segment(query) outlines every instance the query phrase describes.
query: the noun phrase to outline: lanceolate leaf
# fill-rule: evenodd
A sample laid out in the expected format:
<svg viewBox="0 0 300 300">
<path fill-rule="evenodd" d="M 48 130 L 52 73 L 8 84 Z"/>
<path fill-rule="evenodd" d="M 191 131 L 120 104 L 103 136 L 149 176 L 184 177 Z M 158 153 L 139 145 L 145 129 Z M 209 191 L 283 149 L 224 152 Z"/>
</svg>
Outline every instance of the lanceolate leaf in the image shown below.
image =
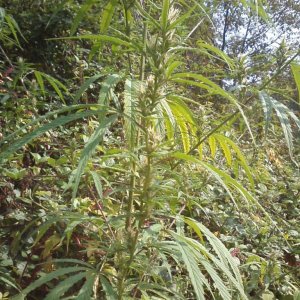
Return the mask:
<svg viewBox="0 0 300 300">
<path fill-rule="evenodd" d="M 244 170 L 247 176 L 252 188 L 254 188 L 254 181 L 250 167 L 248 165 L 247 161 L 245 157 L 236 143 L 235 143 L 229 138 L 223 135 L 217 133 L 212 136 L 219 140 L 218 141 L 222 140 L 224 144 L 225 143 L 230 146 L 235 153 L 238 159 L 237 161 L 241 166 Z"/>
<path fill-rule="evenodd" d="M 136 140 L 136 123 L 138 119 L 137 103 L 138 99 L 138 94 L 139 88 L 141 83 L 138 82 L 130 79 L 125 80 L 124 101 L 124 109 L 125 119 L 124 123 L 125 127 L 125 133 L 127 141 L 129 145 L 129 148 L 132 150 L 135 144 Z"/>
<path fill-rule="evenodd" d="M 82 5 L 78 11 L 76 16 L 73 22 L 70 30 L 70 34 L 73 35 L 76 31 L 79 25 L 79 24 L 82 20 L 86 14 L 92 6 L 96 1 L 97 0 L 86 0 L 84 4 Z"/>
<path fill-rule="evenodd" d="M 221 170 L 217 168 L 190 155 L 188 155 L 183 153 L 175 152 L 177 153 L 173 153 L 173 157 L 201 165 L 210 173 L 214 176 L 217 181 L 222 185 L 229 195 L 235 204 L 236 205 L 238 204 L 230 191 L 230 188 L 232 188 L 241 194 L 245 200 L 249 207 L 251 205 L 249 204 L 254 204 L 264 212 L 268 218 L 270 218 L 268 214 L 265 210 L 255 198 L 237 181 L 227 174 Z"/>
<path fill-rule="evenodd" d="M 39 137 L 40 136 L 46 132 L 59 126 L 65 125 L 66 124 L 72 121 L 86 117 L 94 115 L 99 114 L 100 110 L 96 111 L 87 111 L 75 113 L 70 114 L 66 116 L 62 116 L 55 119 L 53 121 L 38 128 L 32 132 L 27 134 L 23 137 L 10 145 L 7 149 L 0 153 L 0 161 L 5 158 L 9 156 L 10 154 L 14 153 L 19 149 L 26 144 L 30 142 L 35 138 Z"/>
<path fill-rule="evenodd" d="M 78 111 L 83 109 L 92 108 L 97 109 L 101 106 L 97 104 L 79 104 L 75 105 L 65 106 L 57 110 L 53 111 L 50 112 L 37 118 L 16 130 L 12 133 L 5 137 L 0 141 L 0 146 L 3 144 L 8 143 L 11 141 L 16 139 L 23 132 L 28 130 L 28 128 L 31 128 L 37 124 L 38 124 L 45 120 L 49 119 L 54 116 L 60 115 L 61 114 L 65 114 L 76 110 Z M 99 112 L 99 110 L 94 110 L 94 114 L 100 113 Z"/>
<path fill-rule="evenodd" d="M 82 95 L 85 91 L 86 90 L 89 88 L 92 83 L 96 81 L 102 76 L 104 76 L 101 74 L 96 74 L 85 81 L 76 93 L 74 97 L 74 101 L 78 101 Z"/>
<path fill-rule="evenodd" d="M 229 264 L 233 272 L 235 277 L 241 286 L 242 286 L 242 279 L 237 266 L 233 258 L 224 245 L 209 229 L 199 222 L 194 222 L 196 221 L 192 219 L 187 217 L 184 217 L 184 221 L 192 228 L 193 228 L 200 238 L 204 235 L 208 240 L 217 254 L 219 258 L 225 265 Z"/>
<path fill-rule="evenodd" d="M 107 106 L 109 105 L 109 101 L 112 97 L 112 92 L 117 83 L 121 81 L 122 78 L 123 77 L 117 74 L 111 74 L 113 75 L 109 75 L 106 80 L 102 83 L 101 89 L 99 95 L 98 102 L 100 105 Z"/>
<path fill-rule="evenodd" d="M 259 95 L 259 97 L 262 103 L 265 119 L 265 134 L 269 133 L 268 132 L 269 127 L 271 119 L 272 119 L 273 105 L 271 99 L 266 93 L 262 92 Z"/>
<path fill-rule="evenodd" d="M 161 99 L 160 104 L 161 102 L 161 105 L 164 110 L 165 122 L 167 134 L 167 138 L 171 141 L 174 137 L 175 128 L 176 124 L 175 118 L 169 105 L 166 99 Z"/>
<path fill-rule="evenodd" d="M 170 6 L 170 0 L 163 0 L 163 4 L 161 16 L 161 26 L 163 31 L 165 32 L 167 29 L 168 21 L 168 17 Z"/>
<path fill-rule="evenodd" d="M 168 97 L 168 102 L 171 109 L 176 122 L 180 130 L 182 141 L 184 147 L 184 151 L 187 153 L 190 149 L 191 141 L 196 138 L 196 134 L 197 130 L 193 115 L 190 109 L 189 108 L 180 97 L 175 95 L 172 95 Z"/>
<path fill-rule="evenodd" d="M 95 185 L 98 195 L 99 199 L 102 199 L 103 197 L 103 190 L 101 182 L 99 175 L 95 172 L 93 172 L 95 171 L 91 172 Z"/>
<path fill-rule="evenodd" d="M 50 282 L 50 281 L 66 274 L 69 274 L 88 270 L 86 269 L 88 268 L 84 267 L 74 266 L 76 267 L 69 267 L 61 268 L 53 272 L 47 274 L 41 277 L 37 280 L 35 281 L 22 291 L 22 293 L 12 298 L 12 300 L 21 300 L 25 299 L 25 296 L 32 291 L 37 288 L 46 283 Z"/>
<path fill-rule="evenodd" d="M 57 38 L 53 38 L 48 40 L 60 40 L 79 39 L 85 39 L 95 41 L 100 41 L 109 42 L 113 44 L 121 45 L 125 46 L 129 48 L 133 48 L 135 46 L 131 43 L 126 41 L 119 38 L 107 35 L 102 35 L 98 34 L 100 35 L 83 35 L 71 37 Z"/>
<path fill-rule="evenodd" d="M 291 158 L 293 159 L 293 137 L 291 124 L 289 118 L 292 118 L 300 130 L 300 121 L 298 117 L 286 106 L 272 97 L 268 95 L 265 91 L 261 91 L 259 95 L 262 103 L 264 107 L 268 106 L 268 109 L 264 108 L 265 115 L 267 112 L 270 116 L 270 112 L 273 108 L 274 109 L 279 119 L 284 135 L 289 152 Z M 267 117 L 265 117 L 266 119 L 267 121 Z"/>
<path fill-rule="evenodd" d="M 234 69 L 234 63 L 233 61 L 228 55 L 218 48 L 212 45 L 207 43 L 204 41 L 199 40 L 197 43 L 197 44 L 199 47 L 208 51 L 207 53 L 211 52 L 215 54 L 227 64 L 230 69 Z"/>
<path fill-rule="evenodd" d="M 86 280 L 79 292 L 76 296 L 76 299 L 79 300 L 93 299 L 92 296 L 94 286 L 97 279 L 97 276 L 95 272 L 93 271 L 88 271 L 86 274 Z"/>
<path fill-rule="evenodd" d="M 181 253 L 184 262 L 187 269 L 196 295 L 196 299 L 206 299 L 203 287 L 203 283 L 214 298 L 214 295 L 211 289 L 212 286 L 218 290 L 223 299 L 230 300 L 232 299 L 232 289 L 228 287 L 224 284 L 223 276 L 227 276 L 229 285 L 234 285 L 239 292 L 243 299 L 247 299 L 243 289 L 242 279 L 237 267 L 229 252 L 217 237 L 212 234 L 206 227 L 192 219 L 188 218 L 184 218 L 184 220 L 197 234 L 201 240 L 204 235 L 213 248 L 217 255 L 213 254 L 202 244 L 194 239 L 186 237 L 183 233 L 181 234 L 170 231 L 169 232 L 175 240 Z M 209 284 L 207 278 L 202 274 L 201 270 L 204 266 L 207 275 L 214 284 Z"/>
<path fill-rule="evenodd" d="M 216 158 L 215 157 L 217 146 L 216 140 L 214 136 L 212 135 L 211 135 L 208 140 L 208 141 L 210 148 L 212 158 Z"/>
<path fill-rule="evenodd" d="M 116 293 L 111 284 L 104 276 L 100 275 L 100 280 L 101 284 L 106 296 L 107 300 L 114 300 L 118 299 L 117 293 Z"/>
<path fill-rule="evenodd" d="M 76 196 L 80 180 L 80 178 L 88 162 L 88 161 L 94 152 L 96 148 L 102 139 L 104 134 L 106 131 L 109 125 L 116 120 L 117 116 L 113 115 L 102 121 L 97 128 L 88 141 L 86 145 L 81 154 L 78 166 L 75 175 L 71 176 L 70 180 L 69 181 L 69 185 L 74 182 L 72 196 L 74 199 Z"/>
<path fill-rule="evenodd" d="M 222 149 L 226 159 L 228 165 L 231 166 L 232 164 L 232 159 L 231 152 L 228 145 L 224 139 L 220 139 L 219 137 L 218 141 Z"/>
<path fill-rule="evenodd" d="M 205 300 L 205 295 L 203 287 L 203 281 L 205 280 L 203 274 L 201 273 L 197 262 L 193 255 L 185 243 L 179 242 L 178 243 L 178 247 L 182 255 L 183 260 L 187 269 L 188 270 L 190 279 L 194 289 L 195 295 L 196 293 L 196 298 L 200 300 Z M 175 236 L 175 234 L 172 235 Z"/>
<path fill-rule="evenodd" d="M 108 29 L 112 19 L 116 6 L 118 3 L 118 1 L 116 0 L 110 0 L 108 4 L 105 7 L 103 12 L 101 16 L 100 31 L 100 33 L 106 33 Z"/>
<path fill-rule="evenodd" d="M 62 281 L 56 286 L 53 289 L 52 288 L 50 293 L 48 293 L 44 300 L 55 300 L 60 299 L 60 297 L 78 282 L 82 279 L 88 276 L 86 272 L 80 272 L 80 273 L 67 277 L 68 278 Z"/>
<path fill-rule="evenodd" d="M 63 93 L 62 95 L 61 89 L 63 89 L 66 93 L 68 90 L 65 85 L 60 82 L 60 81 L 49 75 L 35 70 L 34 73 L 36 77 L 38 83 L 43 94 L 45 95 L 45 87 L 43 77 L 51 85 L 57 94 L 64 103 L 65 104 L 66 104 L 64 98 Z"/>
<path fill-rule="evenodd" d="M 297 86 L 299 99 L 299 105 L 300 103 L 300 65 L 299 65 L 295 63 L 294 63 L 290 65 L 292 66 L 291 67 L 294 78 Z"/>
<path fill-rule="evenodd" d="M 254 143 L 255 143 L 255 140 L 248 120 L 241 106 L 232 94 L 226 91 L 209 79 L 202 75 L 193 73 L 177 73 L 172 76 L 172 79 L 174 82 L 186 84 L 197 86 L 206 90 L 212 93 L 213 94 L 217 94 L 227 99 L 237 107 L 241 114 L 248 129 Z M 186 79 L 184 78 L 190 78 L 198 80 L 198 81 Z"/>
<path fill-rule="evenodd" d="M 36 71 L 34 71 L 34 73 L 36 77 L 38 83 L 43 94 L 45 95 L 45 89 L 43 79 L 40 72 Z"/>
<path fill-rule="evenodd" d="M 176 104 L 171 103 L 170 106 L 171 109 L 176 121 L 176 123 L 178 126 L 181 134 L 181 138 L 185 154 L 186 153 L 190 150 L 190 137 L 188 127 L 185 119 L 183 115 L 181 114 L 176 105 Z"/>
</svg>

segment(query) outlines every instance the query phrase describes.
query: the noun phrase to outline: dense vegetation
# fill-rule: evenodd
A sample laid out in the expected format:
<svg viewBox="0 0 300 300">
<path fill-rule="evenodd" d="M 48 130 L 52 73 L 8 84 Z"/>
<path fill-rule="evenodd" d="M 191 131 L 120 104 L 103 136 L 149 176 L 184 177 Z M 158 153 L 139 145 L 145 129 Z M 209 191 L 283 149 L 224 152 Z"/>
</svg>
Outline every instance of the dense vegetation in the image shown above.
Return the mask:
<svg viewBox="0 0 300 300">
<path fill-rule="evenodd" d="M 295 0 L 287 1 L 151 0 L 48 0 L 0 1 L 0 299 L 285 299 L 300 299 L 300 204 L 299 140 L 300 119 L 300 85 L 299 40 L 300 4 Z"/>
</svg>

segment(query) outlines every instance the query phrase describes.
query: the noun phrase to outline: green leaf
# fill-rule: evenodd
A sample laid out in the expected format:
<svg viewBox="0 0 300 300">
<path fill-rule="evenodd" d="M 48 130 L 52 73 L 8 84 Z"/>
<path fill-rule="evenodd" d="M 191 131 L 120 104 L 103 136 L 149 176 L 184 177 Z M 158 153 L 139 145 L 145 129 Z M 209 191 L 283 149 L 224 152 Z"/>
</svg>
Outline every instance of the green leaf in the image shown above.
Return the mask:
<svg viewBox="0 0 300 300">
<path fill-rule="evenodd" d="M 178 247 L 182 255 L 183 260 L 187 269 L 188 270 L 190 279 L 194 289 L 195 295 L 196 293 L 196 298 L 200 300 L 205 300 L 205 296 L 203 286 L 203 282 L 205 279 L 203 275 L 200 271 L 197 262 L 194 257 L 193 252 L 192 254 L 190 250 L 189 252 L 189 247 L 184 243 L 182 243 L 178 242 Z M 174 233 L 173 236 L 177 236 Z"/>
<path fill-rule="evenodd" d="M 214 136 L 212 135 L 211 135 L 208 140 L 208 141 L 210 148 L 212 158 L 216 158 L 215 157 L 217 146 L 216 140 Z"/>
<path fill-rule="evenodd" d="M 66 106 L 57 110 L 46 113 L 46 114 L 39 117 L 30 122 L 16 130 L 12 133 L 7 136 L 6 136 L 0 141 L 0 145 L 1 145 L 16 139 L 17 136 L 21 133 L 28 131 L 28 128 L 32 128 L 35 125 L 45 120 L 50 119 L 50 117 L 56 116 L 62 114 L 73 111 L 73 110 L 77 110 L 89 108 L 97 108 L 100 106 L 97 104 L 76 104 L 78 105 L 74 105 Z"/>
<path fill-rule="evenodd" d="M 161 27 L 164 33 L 166 33 L 168 24 L 168 18 L 170 7 L 170 0 L 163 0 L 163 5 L 161 15 Z"/>
<path fill-rule="evenodd" d="M 91 295 L 92 295 L 95 282 L 97 278 L 95 272 L 88 271 L 86 275 L 86 280 L 79 292 L 76 296 L 76 300 L 83 300 L 92 299 Z"/>
<path fill-rule="evenodd" d="M 14 279 L 9 276 L 6 274 L 0 271 L 0 281 L 4 282 L 4 283 L 20 292 L 21 291 Z"/>
<path fill-rule="evenodd" d="M 291 64 L 291 69 L 297 86 L 299 99 L 299 104 L 300 102 L 300 65 L 299 65 L 295 63 Z"/>
<path fill-rule="evenodd" d="M 54 78 L 48 75 L 44 74 L 44 76 L 56 92 L 65 105 L 66 105 L 63 94 L 62 93 L 60 89 L 61 88 L 66 91 L 67 91 L 67 89 L 61 82 Z"/>
<path fill-rule="evenodd" d="M 29 293 L 42 285 L 47 283 L 54 279 L 58 278 L 58 277 L 63 275 L 82 271 L 86 271 L 86 267 L 81 267 L 78 266 L 74 267 L 70 267 L 62 268 L 50 273 L 46 274 L 37 280 L 32 283 L 19 294 L 19 295 L 12 297 L 12 300 L 23 300 L 25 296 Z"/>
<path fill-rule="evenodd" d="M 103 190 L 100 178 L 98 174 L 96 172 L 92 171 L 91 173 L 94 181 L 97 192 L 100 199 L 104 198 L 103 197 Z"/>
<path fill-rule="evenodd" d="M 203 235 L 208 239 L 208 240 L 217 254 L 219 258 L 223 263 L 223 264 L 227 266 L 229 262 L 229 264 L 234 275 L 240 285 L 242 286 L 243 284 L 242 278 L 237 266 L 233 258 L 225 246 L 209 229 L 199 222 L 197 222 L 193 219 L 188 217 L 184 217 L 184 221 L 192 228 L 193 228 L 195 232 L 201 239 Z"/>
<path fill-rule="evenodd" d="M 270 114 L 270 111 L 272 107 L 275 111 L 279 119 L 284 135 L 289 152 L 291 158 L 296 164 L 298 163 L 294 161 L 293 156 L 293 136 L 291 124 L 289 118 L 292 118 L 300 130 L 300 121 L 298 117 L 286 106 L 272 97 L 268 95 L 265 91 L 261 91 L 259 94 L 260 99 L 263 104 L 264 107 L 267 106 L 269 107 L 267 112 Z M 266 109 L 264 109 L 265 115 L 266 113 Z"/>
<path fill-rule="evenodd" d="M 183 64 L 183 62 L 179 61 L 174 61 L 170 63 L 167 67 L 165 71 L 166 77 L 167 78 L 168 78 L 172 75 L 174 70 Z"/>
<path fill-rule="evenodd" d="M 96 148 L 102 139 L 104 134 L 106 131 L 109 125 L 117 119 L 117 115 L 113 115 L 103 120 L 99 125 L 86 144 L 81 154 L 78 166 L 75 175 L 71 176 L 69 181 L 69 185 L 71 185 L 74 181 L 72 196 L 73 200 L 76 196 L 80 180 L 80 178 L 88 162 L 88 161 L 94 152 L 95 152 Z"/>
<path fill-rule="evenodd" d="M 161 29 L 161 27 L 159 23 L 156 19 L 151 16 L 147 11 L 143 9 L 142 5 L 137 1 L 135 4 L 137 9 L 142 16 L 144 17 L 146 21 L 150 23 L 155 27 L 157 28 L 155 29 Z"/>
<path fill-rule="evenodd" d="M 102 83 L 101 89 L 99 95 L 98 102 L 100 105 L 107 106 L 109 105 L 109 101 L 112 97 L 112 90 L 114 89 L 118 82 L 119 82 L 122 80 L 122 76 L 121 76 L 117 74 L 111 74 L 113 75 L 109 75 L 106 80 Z"/>
<path fill-rule="evenodd" d="M 100 74 L 96 74 L 88 79 L 84 82 L 76 93 L 74 97 L 74 101 L 78 101 L 84 92 L 89 88 L 92 83 L 96 81 L 102 76 L 104 75 Z"/>
<path fill-rule="evenodd" d="M 226 144 L 226 140 L 222 137 L 224 136 L 218 136 L 218 139 L 217 139 L 222 149 L 226 159 L 228 165 L 231 166 L 232 164 L 232 158 L 230 149 L 227 143 Z"/>
<path fill-rule="evenodd" d="M 100 41 L 109 42 L 113 44 L 127 46 L 125 47 L 131 48 L 135 48 L 133 44 L 131 43 L 116 37 L 105 35 L 95 35 L 89 34 L 91 35 L 83 35 L 71 37 L 57 38 L 52 38 L 48 40 L 62 40 L 83 39 L 95 41 Z"/>
<path fill-rule="evenodd" d="M 100 110 L 96 110 L 94 111 L 87 111 L 75 113 L 70 114 L 66 116 L 59 117 L 55 119 L 49 123 L 42 126 L 38 128 L 32 132 L 27 134 L 23 137 L 15 142 L 12 143 L 7 149 L 0 153 L 0 161 L 5 158 L 17 151 L 19 149 L 26 144 L 30 142 L 34 139 L 40 136 L 46 132 L 59 126 L 61 126 L 73 121 L 79 119 L 97 114 L 99 114 Z"/>
<path fill-rule="evenodd" d="M 80 273 L 73 275 L 62 281 L 57 285 L 53 288 L 51 290 L 44 299 L 45 300 L 54 300 L 61 299 L 59 298 L 79 281 L 84 278 L 87 277 L 88 272 L 80 272 Z"/>
<path fill-rule="evenodd" d="M 209 52 L 211 52 L 215 54 L 225 62 L 231 70 L 234 70 L 235 68 L 234 61 L 224 52 L 218 48 L 212 45 L 205 42 L 206 41 L 199 40 L 197 43 L 198 46 L 202 49 L 209 51 L 205 53 L 210 54 Z"/>
<path fill-rule="evenodd" d="M 140 91 L 141 83 L 137 81 L 129 79 L 126 79 L 124 89 L 124 113 L 125 119 L 124 123 L 125 134 L 127 141 L 129 145 L 129 148 L 131 151 L 136 143 L 136 124 L 139 115 L 137 110 L 138 102 L 138 92 Z"/>
<path fill-rule="evenodd" d="M 106 297 L 107 300 L 117 300 L 118 298 L 118 296 L 116 292 L 113 288 L 110 282 L 104 276 L 100 275 L 100 281 L 103 289 L 105 293 Z"/>
<path fill-rule="evenodd" d="M 169 140 L 173 140 L 175 131 L 176 121 L 173 113 L 171 109 L 169 104 L 166 99 L 161 99 L 160 103 L 164 111 L 163 115 L 164 115 L 167 137 Z"/>
<path fill-rule="evenodd" d="M 267 135 L 271 119 L 272 119 L 273 105 L 271 99 L 266 93 L 262 92 L 260 92 L 259 95 L 259 97 L 261 101 L 263 108 L 265 120 L 265 134 Z"/>
<path fill-rule="evenodd" d="M 81 22 L 85 15 L 92 6 L 96 1 L 97 0 L 86 0 L 84 4 L 80 6 L 80 8 L 77 13 L 76 16 L 73 21 L 71 26 L 70 33 L 71 35 L 75 34 L 76 31 L 78 27 L 80 22 Z"/>
<path fill-rule="evenodd" d="M 179 152 L 177 152 L 172 154 L 173 157 L 201 165 L 210 173 L 214 176 L 217 181 L 222 185 L 227 192 L 234 203 L 237 207 L 237 204 L 229 188 L 233 188 L 242 195 L 249 207 L 250 207 L 250 204 L 254 204 L 263 211 L 268 218 L 272 220 L 270 216 L 255 198 L 237 181 L 227 174 L 221 170 L 192 156 Z"/>
<path fill-rule="evenodd" d="M 36 78 L 41 90 L 45 97 L 45 91 L 44 82 L 42 76 L 40 72 L 35 70 L 34 73 Z"/>
<path fill-rule="evenodd" d="M 22 32 L 20 31 L 18 26 L 16 22 L 13 18 L 13 17 L 7 14 L 5 14 L 5 19 L 15 40 L 18 46 L 21 47 L 18 37 L 17 31 L 19 31 L 20 34 Z"/>
<path fill-rule="evenodd" d="M 194 6 L 189 9 L 188 12 L 187 12 L 178 18 L 173 22 L 169 25 L 168 29 L 169 31 L 175 28 L 185 21 L 185 20 L 189 18 L 193 11 L 195 10 L 196 6 L 195 4 Z"/>
<path fill-rule="evenodd" d="M 247 176 L 252 188 L 254 188 L 254 180 L 252 174 L 252 172 L 249 166 L 245 157 L 242 153 L 240 149 L 237 145 L 236 143 L 235 143 L 229 138 L 223 135 L 217 133 L 213 135 L 213 136 L 219 140 L 223 140 L 223 142 L 228 144 L 233 149 L 237 156 L 239 160 L 238 162 L 244 170 Z"/>
<path fill-rule="evenodd" d="M 190 149 L 191 148 L 190 144 L 191 140 L 196 138 L 196 132 L 197 130 L 195 121 L 192 113 L 188 106 L 185 103 L 182 98 L 182 97 L 175 95 L 171 95 L 167 97 L 170 109 L 171 107 L 172 113 L 179 128 L 181 134 L 182 142 L 184 147 L 184 151 L 187 153 Z"/>
<path fill-rule="evenodd" d="M 171 109 L 177 124 L 179 128 L 181 134 L 181 138 L 185 154 L 186 153 L 188 153 L 191 147 L 190 141 L 190 137 L 188 127 L 185 119 L 184 116 L 182 116 L 176 104 L 170 103 L 170 107 Z"/>
<path fill-rule="evenodd" d="M 101 16 L 100 29 L 100 33 L 106 33 L 108 29 L 110 24 L 116 7 L 118 3 L 118 1 L 116 0 L 110 0 L 108 4 L 105 7 L 103 12 Z"/>
<path fill-rule="evenodd" d="M 248 120 L 241 106 L 232 94 L 226 91 L 219 86 L 215 83 L 204 76 L 199 74 L 191 73 L 177 73 L 172 76 L 172 79 L 174 82 L 187 84 L 197 86 L 201 88 L 205 89 L 211 93 L 220 95 L 227 99 L 237 107 L 242 116 L 250 134 L 254 143 L 255 143 L 255 140 Z M 185 79 L 186 78 L 192 78 L 200 81 L 189 80 Z"/>
</svg>

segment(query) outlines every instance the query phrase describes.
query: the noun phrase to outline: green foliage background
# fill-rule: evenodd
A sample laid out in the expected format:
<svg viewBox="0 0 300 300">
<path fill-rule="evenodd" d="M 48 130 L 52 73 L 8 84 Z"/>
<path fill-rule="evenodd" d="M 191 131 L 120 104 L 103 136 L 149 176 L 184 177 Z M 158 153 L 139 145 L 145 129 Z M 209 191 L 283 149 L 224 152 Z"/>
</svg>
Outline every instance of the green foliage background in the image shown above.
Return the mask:
<svg viewBox="0 0 300 300">
<path fill-rule="evenodd" d="M 299 155 L 299 102 L 300 68 L 296 26 L 300 8 L 296 1 L 290 1 L 283 7 L 281 1 L 99 1 L 95 0 L 79 1 L 18 1 L 0 1 L 0 245 L 0 299 L 299 299 L 299 266 L 300 262 L 299 203 L 300 194 Z M 274 42 L 270 37 L 269 31 L 279 36 Z"/>
</svg>

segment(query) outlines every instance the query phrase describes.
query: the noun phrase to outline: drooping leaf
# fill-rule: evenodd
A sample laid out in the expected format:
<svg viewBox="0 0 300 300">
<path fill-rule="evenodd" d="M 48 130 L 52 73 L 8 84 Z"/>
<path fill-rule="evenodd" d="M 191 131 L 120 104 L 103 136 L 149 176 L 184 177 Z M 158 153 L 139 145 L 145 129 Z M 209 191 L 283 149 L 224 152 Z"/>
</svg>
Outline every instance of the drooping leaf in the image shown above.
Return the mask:
<svg viewBox="0 0 300 300">
<path fill-rule="evenodd" d="M 74 266 L 76 267 L 69 267 L 61 268 L 57 270 L 47 274 L 41 277 L 37 280 L 32 283 L 27 287 L 18 295 L 12 297 L 12 300 L 23 300 L 26 296 L 28 294 L 32 291 L 46 283 L 50 282 L 50 281 L 66 274 L 69 274 L 82 271 L 88 270 L 84 267 Z"/>
<path fill-rule="evenodd" d="M 101 16 L 100 28 L 100 32 L 101 34 L 106 33 L 108 29 L 112 19 L 116 6 L 118 3 L 118 1 L 116 0 L 110 0 L 106 6 L 105 7 L 103 12 Z"/>
<path fill-rule="evenodd" d="M 91 172 L 95 185 L 98 195 L 98 196 L 101 200 L 103 197 L 103 190 L 100 178 L 98 174 L 97 173 L 93 171 L 94 172 Z"/>
<path fill-rule="evenodd" d="M 205 42 L 206 41 L 199 40 L 197 43 L 197 45 L 201 48 L 199 49 L 204 49 L 207 54 L 210 54 L 210 52 L 214 53 L 219 58 L 225 62 L 228 66 L 229 68 L 233 70 L 235 68 L 234 63 L 234 62 L 228 55 L 218 48 L 212 45 Z"/>
<path fill-rule="evenodd" d="M 100 280 L 101 284 L 106 296 L 107 300 L 114 300 L 118 299 L 117 293 L 116 292 L 113 288 L 110 282 L 104 276 L 100 275 Z"/>
<path fill-rule="evenodd" d="M 89 88 L 91 84 L 98 80 L 101 76 L 104 76 L 101 74 L 96 74 L 85 81 L 76 93 L 73 100 L 77 102 L 85 91 Z"/>
<path fill-rule="evenodd" d="M 88 162 L 88 161 L 96 149 L 96 148 L 102 139 L 104 134 L 106 131 L 109 125 L 115 121 L 117 117 L 116 115 L 112 115 L 101 122 L 98 127 L 94 132 L 86 144 L 81 154 L 77 169 L 75 174 L 70 177 L 69 182 L 69 187 L 74 181 L 72 196 L 74 199 L 76 196 L 80 180 L 80 178 Z"/>
<path fill-rule="evenodd" d="M 61 296 L 65 293 L 78 282 L 82 279 L 87 277 L 87 272 L 81 272 L 79 273 L 68 277 L 53 288 L 51 290 L 44 299 L 45 300 L 55 300 L 60 299 Z"/>
<path fill-rule="evenodd" d="M 83 35 L 71 37 L 57 38 L 52 38 L 48 40 L 62 40 L 83 39 L 95 41 L 100 41 L 109 42 L 113 44 L 120 45 L 130 48 L 135 48 L 136 44 L 131 43 L 116 37 L 111 36 L 107 35 L 100 35 L 85 34 L 87 35 Z"/>
<path fill-rule="evenodd" d="M 141 85 L 142 84 L 138 82 L 130 79 L 125 80 L 124 95 L 124 114 L 125 118 L 124 123 L 125 135 L 130 149 L 132 150 L 134 146 L 136 143 L 136 123 L 138 120 L 139 115 L 137 107 L 138 105 L 138 93 Z"/>
<path fill-rule="evenodd" d="M 291 65 L 291 69 L 297 86 L 299 99 L 299 104 L 300 102 L 300 65 L 295 63 L 294 63 L 292 64 Z"/>
<path fill-rule="evenodd" d="M 87 111 L 75 113 L 70 114 L 66 116 L 62 116 L 55 119 L 49 123 L 42 126 L 38 128 L 32 132 L 27 134 L 23 137 L 16 141 L 11 144 L 7 149 L 0 153 L 0 161 L 5 158 L 14 153 L 19 149 L 26 144 L 30 142 L 35 138 L 39 137 L 40 136 L 46 132 L 59 126 L 65 125 L 66 124 L 72 121 L 97 114 L 98 113 L 99 115 L 100 110 L 96 111 Z"/>
<path fill-rule="evenodd" d="M 264 113 L 270 115 L 270 110 L 274 109 L 279 119 L 283 132 L 285 139 L 289 152 L 291 159 L 293 159 L 293 134 L 291 124 L 289 118 L 292 118 L 300 130 L 300 121 L 298 117 L 285 105 L 267 94 L 266 91 L 262 91 L 259 93 L 259 97 L 263 105 L 263 107 L 268 107 L 268 109 L 264 108 Z M 264 118 L 267 120 L 267 117 Z"/>
<path fill-rule="evenodd" d="M 41 73 L 37 71 L 34 71 L 34 73 L 36 77 L 38 83 L 43 94 L 45 95 L 45 90 L 44 83 Z"/>
<path fill-rule="evenodd" d="M 163 0 L 163 5 L 161 15 L 161 27 L 164 32 L 166 32 L 168 24 L 168 18 L 170 7 L 170 0 Z"/>
<path fill-rule="evenodd" d="M 230 149 L 228 145 L 224 139 L 223 138 L 219 138 L 217 139 L 222 149 L 228 165 L 231 166 L 232 164 L 232 158 Z"/>
<path fill-rule="evenodd" d="M 102 83 L 101 89 L 99 95 L 98 102 L 100 105 L 107 106 L 109 105 L 109 102 L 112 97 L 112 92 L 117 83 L 121 81 L 122 78 L 123 77 L 117 74 L 111 74 L 113 75 L 109 75 L 106 80 Z"/>
<path fill-rule="evenodd" d="M 95 272 L 93 271 L 88 271 L 86 274 L 86 278 L 85 282 L 81 288 L 79 292 L 76 296 L 76 299 L 79 300 L 93 299 L 92 297 L 94 285 L 95 285 L 95 281 L 97 280 L 97 276 Z"/>
<path fill-rule="evenodd" d="M 216 94 L 221 96 L 228 100 L 237 107 L 237 108 L 242 116 L 245 123 L 247 127 L 253 141 L 255 144 L 255 139 L 252 132 L 248 119 L 245 114 L 244 111 L 241 106 L 238 102 L 234 95 L 229 92 L 228 92 L 223 89 L 218 85 L 209 79 L 202 75 L 193 73 L 189 73 L 185 72 L 186 73 L 177 73 L 172 76 L 172 79 L 174 82 L 186 84 L 197 86 L 206 90 L 212 93 L 212 94 Z M 198 80 L 198 81 L 186 79 L 186 78 L 190 78 Z"/>
<path fill-rule="evenodd" d="M 96 1 L 97 0 L 86 0 L 83 5 L 81 5 L 73 21 L 71 26 L 70 33 L 72 35 L 74 35 L 79 25 L 79 24 L 82 20 L 86 14 L 91 8 L 92 6 Z"/>
<path fill-rule="evenodd" d="M 200 300 L 205 300 L 205 295 L 203 285 L 203 281 L 205 280 L 203 274 L 201 273 L 196 260 L 195 260 L 194 256 L 189 249 L 185 243 L 180 243 L 179 241 L 178 246 L 178 247 L 182 255 L 184 263 L 189 273 L 189 277 L 193 286 L 195 294 L 196 294 L 196 298 Z M 174 233 L 173 236 L 175 236 Z"/>
</svg>

